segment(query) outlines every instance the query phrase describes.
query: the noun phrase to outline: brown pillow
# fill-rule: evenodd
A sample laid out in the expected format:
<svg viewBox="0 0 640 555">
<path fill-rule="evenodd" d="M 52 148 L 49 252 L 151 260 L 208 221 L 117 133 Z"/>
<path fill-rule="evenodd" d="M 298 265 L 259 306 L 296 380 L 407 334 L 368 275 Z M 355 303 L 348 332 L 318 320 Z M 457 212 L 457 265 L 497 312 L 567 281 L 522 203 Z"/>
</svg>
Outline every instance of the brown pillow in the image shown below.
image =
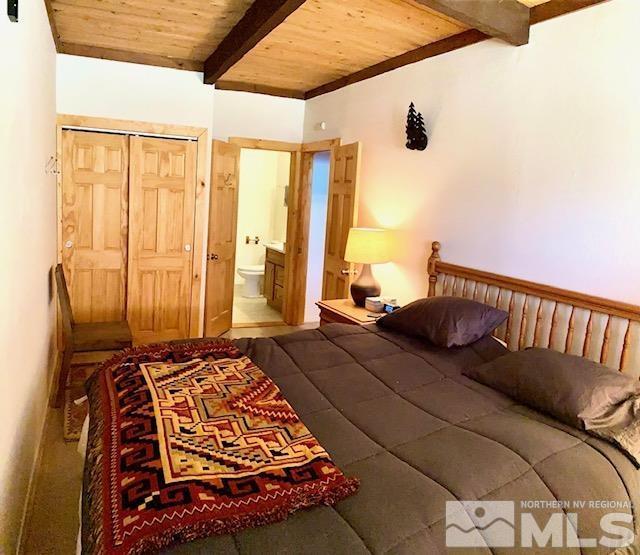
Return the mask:
<svg viewBox="0 0 640 555">
<path fill-rule="evenodd" d="M 484 304 L 464 298 L 442 296 L 420 299 L 379 319 L 377 322 L 380 326 L 407 334 L 424 337 L 434 344 L 443 347 L 465 346 L 474 342 L 489 334 L 507 319 L 509 313 Z"/>
<path fill-rule="evenodd" d="M 613 407 L 605 414 L 601 418 L 592 420 L 588 425 L 587 430 L 592 434 L 598 436 L 615 444 L 627 454 L 636 465 L 640 469 L 640 395 L 630 398 L 622 403 Z"/>
<path fill-rule="evenodd" d="M 616 443 L 626 451 L 636 463 L 640 465 L 640 381 L 587 359 L 554 351 L 549 349 L 532 348 L 522 351 L 512 352 L 485 364 L 462 371 L 466 376 L 500 391 L 520 402 L 542 412 L 546 413 L 571 426 L 588 431 Z"/>
</svg>

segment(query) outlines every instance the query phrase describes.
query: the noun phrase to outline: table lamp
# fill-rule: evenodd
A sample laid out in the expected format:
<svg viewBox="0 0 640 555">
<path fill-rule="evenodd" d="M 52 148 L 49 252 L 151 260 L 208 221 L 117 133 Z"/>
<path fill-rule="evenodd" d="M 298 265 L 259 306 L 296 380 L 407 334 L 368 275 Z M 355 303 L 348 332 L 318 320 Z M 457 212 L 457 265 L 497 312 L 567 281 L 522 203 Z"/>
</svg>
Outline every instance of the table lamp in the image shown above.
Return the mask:
<svg viewBox="0 0 640 555">
<path fill-rule="evenodd" d="M 362 268 L 357 278 L 351 285 L 351 295 L 356 305 L 364 308 L 366 297 L 379 296 L 381 291 L 380 285 L 374 277 L 371 270 L 371 264 L 382 264 L 392 260 L 392 247 L 391 234 L 388 230 L 372 228 L 350 228 L 345 253 L 345 261 L 362 264 Z"/>
</svg>

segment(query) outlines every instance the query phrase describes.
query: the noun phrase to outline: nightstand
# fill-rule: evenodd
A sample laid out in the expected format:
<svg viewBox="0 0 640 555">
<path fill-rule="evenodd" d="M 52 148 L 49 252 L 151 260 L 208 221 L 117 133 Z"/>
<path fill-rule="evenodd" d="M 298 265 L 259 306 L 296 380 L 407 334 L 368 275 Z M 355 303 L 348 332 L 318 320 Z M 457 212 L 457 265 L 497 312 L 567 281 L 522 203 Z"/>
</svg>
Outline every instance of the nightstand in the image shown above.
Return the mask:
<svg viewBox="0 0 640 555">
<path fill-rule="evenodd" d="M 341 323 L 357 325 L 362 325 L 376 322 L 377 318 L 385 314 L 381 313 L 375 316 L 370 316 L 371 312 L 364 308 L 356 306 L 351 299 L 337 299 L 335 300 L 324 300 L 316 303 L 320 310 L 320 325 L 331 323 Z"/>
</svg>

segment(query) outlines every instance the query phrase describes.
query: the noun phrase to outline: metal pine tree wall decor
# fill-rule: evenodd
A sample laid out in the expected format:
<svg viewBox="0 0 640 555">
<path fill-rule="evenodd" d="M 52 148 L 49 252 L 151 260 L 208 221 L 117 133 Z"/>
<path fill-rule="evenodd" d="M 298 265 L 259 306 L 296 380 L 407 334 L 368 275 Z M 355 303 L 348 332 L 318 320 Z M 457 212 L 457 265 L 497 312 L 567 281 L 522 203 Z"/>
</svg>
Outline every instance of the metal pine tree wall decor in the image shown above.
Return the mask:
<svg viewBox="0 0 640 555">
<path fill-rule="evenodd" d="M 406 131 L 407 137 L 406 148 L 412 150 L 417 150 L 421 151 L 425 150 L 428 144 L 428 139 L 422 114 L 416 111 L 413 101 L 411 102 L 407 116 Z"/>
</svg>

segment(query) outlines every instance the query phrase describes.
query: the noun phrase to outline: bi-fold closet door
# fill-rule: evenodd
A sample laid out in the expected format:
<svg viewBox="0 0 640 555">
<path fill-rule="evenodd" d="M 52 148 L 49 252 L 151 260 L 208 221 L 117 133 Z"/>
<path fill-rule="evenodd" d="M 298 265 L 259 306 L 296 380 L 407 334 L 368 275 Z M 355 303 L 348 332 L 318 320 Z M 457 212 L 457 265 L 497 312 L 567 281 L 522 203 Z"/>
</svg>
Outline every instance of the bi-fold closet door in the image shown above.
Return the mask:
<svg viewBox="0 0 640 555">
<path fill-rule="evenodd" d="M 127 319 L 137 343 L 189 337 L 189 327 L 197 152 L 196 143 L 184 140 L 65 130 L 63 136 L 62 199 L 62 261 L 70 293 L 74 317 L 77 322 L 94 322 Z"/>
</svg>

